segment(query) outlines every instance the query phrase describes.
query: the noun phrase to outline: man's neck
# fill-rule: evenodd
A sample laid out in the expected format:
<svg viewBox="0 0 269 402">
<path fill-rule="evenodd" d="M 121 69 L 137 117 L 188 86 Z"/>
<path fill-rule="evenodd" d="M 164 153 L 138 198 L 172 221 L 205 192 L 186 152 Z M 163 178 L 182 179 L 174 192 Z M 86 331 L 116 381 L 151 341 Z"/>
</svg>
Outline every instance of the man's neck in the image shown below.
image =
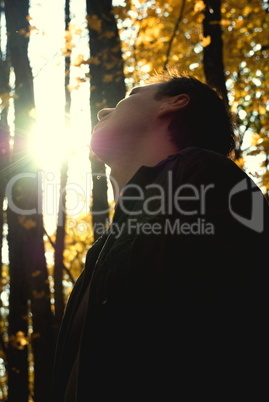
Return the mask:
<svg viewBox="0 0 269 402">
<path fill-rule="evenodd" d="M 163 152 L 164 151 L 159 152 L 151 153 L 151 156 L 142 157 L 139 161 L 137 158 L 134 162 L 130 158 L 127 160 L 121 161 L 122 163 L 117 162 L 117 164 L 109 166 L 111 170 L 110 173 L 110 179 L 113 189 L 115 202 L 117 202 L 118 198 L 120 194 L 123 190 L 126 185 L 131 179 L 139 169 L 141 166 L 145 166 L 152 167 L 156 165 L 160 162 L 165 159 L 170 155 L 177 153 L 179 150 L 175 148 L 171 148 Z"/>
<path fill-rule="evenodd" d="M 111 167 L 110 178 L 111 184 L 113 189 L 114 197 L 116 203 L 119 197 L 119 196 L 123 190 L 126 185 L 131 179 L 142 165 L 141 163 L 140 165 L 132 166 L 128 166 L 128 168 L 122 168 L 118 166 L 114 167 L 115 168 Z"/>
</svg>

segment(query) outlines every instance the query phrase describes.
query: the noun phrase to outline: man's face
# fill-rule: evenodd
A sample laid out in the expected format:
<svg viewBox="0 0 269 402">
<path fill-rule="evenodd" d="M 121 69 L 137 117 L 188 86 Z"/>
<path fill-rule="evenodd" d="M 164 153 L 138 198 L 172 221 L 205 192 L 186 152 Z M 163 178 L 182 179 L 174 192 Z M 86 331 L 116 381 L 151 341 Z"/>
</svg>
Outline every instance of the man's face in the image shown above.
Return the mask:
<svg viewBox="0 0 269 402">
<path fill-rule="evenodd" d="M 93 129 L 91 141 L 91 147 L 94 153 L 101 158 L 104 162 L 108 164 L 123 153 L 129 154 L 135 151 L 139 145 L 140 141 L 143 141 L 150 131 L 154 130 L 154 126 L 158 123 L 158 113 L 161 101 L 154 98 L 160 84 L 153 84 L 134 88 L 127 97 L 120 101 L 115 108 L 107 109 L 102 109 L 98 114 L 99 121 Z"/>
</svg>

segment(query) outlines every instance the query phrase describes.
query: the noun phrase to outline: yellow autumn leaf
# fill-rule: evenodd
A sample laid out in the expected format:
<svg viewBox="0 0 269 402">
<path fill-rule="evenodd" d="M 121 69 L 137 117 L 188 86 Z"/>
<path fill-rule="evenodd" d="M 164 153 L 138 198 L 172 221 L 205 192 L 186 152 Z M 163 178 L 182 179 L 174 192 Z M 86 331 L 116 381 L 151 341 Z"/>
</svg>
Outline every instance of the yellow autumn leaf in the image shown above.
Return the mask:
<svg viewBox="0 0 269 402">
<path fill-rule="evenodd" d="M 235 22 L 234 27 L 234 29 L 240 29 L 245 23 L 245 21 L 242 17 L 241 19 L 237 19 Z"/>
<path fill-rule="evenodd" d="M 72 41 L 72 35 L 69 31 L 65 31 L 65 40 L 68 42 Z"/>
<path fill-rule="evenodd" d="M 265 183 L 269 183 L 269 171 L 266 171 L 264 175 L 263 176 L 264 181 Z"/>
<path fill-rule="evenodd" d="M 211 36 L 209 35 L 205 37 L 202 38 L 204 39 L 200 42 L 203 47 L 208 47 L 206 46 L 210 45 L 211 41 Z"/>
<path fill-rule="evenodd" d="M 266 114 L 266 107 L 264 106 L 259 106 L 259 114 L 262 115 Z"/>
<path fill-rule="evenodd" d="M 73 43 L 71 42 L 66 42 L 65 48 L 66 46 L 66 51 L 71 50 L 75 47 Z"/>
<path fill-rule="evenodd" d="M 239 166 L 241 168 L 245 165 L 245 161 L 244 157 L 240 157 L 242 158 L 239 158 L 234 161 L 238 167 Z"/>
<path fill-rule="evenodd" d="M 86 79 L 84 78 L 77 77 L 76 80 L 78 83 L 78 84 L 86 82 Z M 81 199 L 81 194 L 80 197 Z"/>
<path fill-rule="evenodd" d="M 26 337 L 24 332 L 22 331 L 18 331 L 15 335 L 11 335 L 9 339 L 10 343 L 12 346 L 13 347 L 20 350 L 23 350 L 25 346 L 29 343 L 27 337 Z"/>
<path fill-rule="evenodd" d="M 78 241 L 75 246 L 77 251 L 79 252 L 83 252 L 83 251 L 85 247 L 83 243 Z"/>
<path fill-rule="evenodd" d="M 82 62 L 84 63 L 82 64 L 91 64 L 98 65 L 100 64 L 100 60 L 96 57 L 91 57 L 86 60 Z"/>
<path fill-rule="evenodd" d="M 83 29 L 79 28 L 76 27 L 74 31 L 75 34 L 77 35 L 81 35 L 83 31 L 81 30 Z"/>
<path fill-rule="evenodd" d="M 75 85 L 71 85 L 73 86 L 69 85 L 68 84 L 67 88 L 70 93 L 74 90 L 78 90 L 80 88 L 79 84 Z"/>
<path fill-rule="evenodd" d="M 251 13 L 253 9 L 251 6 L 246 6 L 242 11 L 242 15 L 247 15 Z"/>
<path fill-rule="evenodd" d="M 261 142 L 261 138 L 259 134 L 253 134 L 251 138 L 251 145 L 256 146 Z"/>
<path fill-rule="evenodd" d="M 82 54 L 78 54 L 80 55 L 77 55 L 73 62 L 73 65 L 77 67 L 81 65 L 84 61 L 84 56 Z"/>
<path fill-rule="evenodd" d="M 71 57 L 71 51 L 69 50 L 66 49 L 68 48 L 64 48 L 63 47 L 62 52 L 65 57 Z M 58 63 L 57 65 L 59 65 Z"/>
<path fill-rule="evenodd" d="M 202 24 L 202 23 L 204 19 L 205 18 L 204 13 L 199 13 L 197 17 L 197 22 L 198 24 Z"/>
<path fill-rule="evenodd" d="M 220 23 L 222 27 L 223 26 L 226 27 L 231 25 L 232 22 L 228 19 L 221 19 Z"/>
<path fill-rule="evenodd" d="M 71 250 L 71 248 L 69 249 L 64 250 L 63 256 L 64 254 L 64 259 L 69 262 L 73 260 L 76 255 L 76 252 Z"/>
<path fill-rule="evenodd" d="M 9 101 L 11 97 L 9 93 L 7 92 L 5 92 L 0 94 L 0 102 L 1 100 L 0 107 L 2 111 L 4 108 L 9 106 Z"/>
<path fill-rule="evenodd" d="M 194 7 L 194 12 L 200 12 L 205 8 L 205 4 L 204 1 L 196 1 Z"/>
</svg>

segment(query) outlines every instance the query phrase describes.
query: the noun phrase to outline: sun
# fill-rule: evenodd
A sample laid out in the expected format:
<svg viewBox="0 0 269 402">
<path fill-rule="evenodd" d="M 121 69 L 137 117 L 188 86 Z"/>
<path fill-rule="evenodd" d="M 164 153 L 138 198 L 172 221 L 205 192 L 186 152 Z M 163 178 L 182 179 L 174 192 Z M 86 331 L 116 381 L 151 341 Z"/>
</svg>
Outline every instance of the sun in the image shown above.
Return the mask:
<svg viewBox="0 0 269 402">
<path fill-rule="evenodd" d="M 70 110 L 66 114 L 66 76 L 69 75 L 71 82 L 84 72 L 74 67 L 73 60 L 80 54 L 85 54 L 86 59 L 89 51 L 88 37 L 86 29 L 82 29 L 80 34 L 72 34 L 72 44 L 71 67 L 69 72 L 65 71 L 65 54 L 64 50 L 66 45 L 65 37 L 64 2 L 56 2 L 52 12 L 49 2 L 42 2 L 42 7 L 39 1 L 33 0 L 29 11 L 31 30 L 28 51 L 33 77 L 35 109 L 34 114 L 35 124 L 29 135 L 29 151 L 40 169 L 53 170 L 58 169 L 66 155 L 83 153 L 77 158 L 81 161 L 89 152 L 85 150 L 89 143 L 91 130 L 90 111 L 90 92 L 89 81 L 82 82 L 78 87 L 70 92 L 71 100 Z M 72 24 L 85 28 L 86 12 L 83 0 L 72 0 L 70 5 Z M 46 23 L 53 15 L 53 24 Z"/>
</svg>

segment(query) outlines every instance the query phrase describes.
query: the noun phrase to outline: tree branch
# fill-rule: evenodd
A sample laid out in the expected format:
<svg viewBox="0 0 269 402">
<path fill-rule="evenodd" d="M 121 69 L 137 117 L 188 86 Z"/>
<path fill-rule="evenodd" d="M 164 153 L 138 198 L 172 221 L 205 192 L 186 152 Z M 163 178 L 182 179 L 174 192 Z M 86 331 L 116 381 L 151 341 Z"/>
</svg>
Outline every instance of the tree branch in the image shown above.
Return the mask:
<svg viewBox="0 0 269 402">
<path fill-rule="evenodd" d="M 181 21 L 183 17 L 186 0 L 183 0 L 181 6 L 178 18 L 174 27 L 174 29 L 172 35 L 168 44 L 168 47 L 166 53 L 166 59 L 164 65 L 164 70 L 166 70 L 168 66 L 168 63 L 172 46 L 174 40 L 177 32 L 178 30 L 179 24 Z"/>
</svg>

